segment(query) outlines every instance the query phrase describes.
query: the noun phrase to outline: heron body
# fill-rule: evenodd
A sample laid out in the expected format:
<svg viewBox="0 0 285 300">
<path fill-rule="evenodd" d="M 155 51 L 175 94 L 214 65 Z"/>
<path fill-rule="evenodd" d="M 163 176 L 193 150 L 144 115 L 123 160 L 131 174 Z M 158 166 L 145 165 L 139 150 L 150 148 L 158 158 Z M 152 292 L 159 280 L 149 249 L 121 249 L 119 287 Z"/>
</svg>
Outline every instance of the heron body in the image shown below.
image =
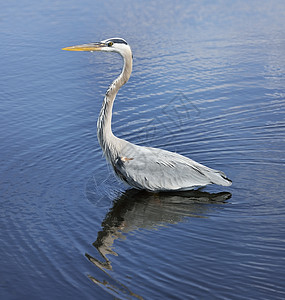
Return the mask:
<svg viewBox="0 0 285 300">
<path fill-rule="evenodd" d="M 97 134 L 99 143 L 107 160 L 112 166 L 117 176 L 129 185 L 137 189 L 142 189 L 154 192 L 165 191 L 183 191 L 210 184 L 216 184 L 224 186 L 230 186 L 232 182 L 226 176 L 223 172 L 209 168 L 177 153 L 155 148 L 139 146 L 117 137 L 113 134 L 111 126 L 113 104 L 118 91 L 129 79 L 132 71 L 132 52 L 130 47 L 124 39 L 118 38 L 112 38 L 96 43 L 86 44 L 64 48 L 62 50 L 77 51 L 93 51 L 116 52 L 122 56 L 124 63 L 121 73 L 113 82 L 108 89 L 104 98 L 97 124 Z"/>
</svg>

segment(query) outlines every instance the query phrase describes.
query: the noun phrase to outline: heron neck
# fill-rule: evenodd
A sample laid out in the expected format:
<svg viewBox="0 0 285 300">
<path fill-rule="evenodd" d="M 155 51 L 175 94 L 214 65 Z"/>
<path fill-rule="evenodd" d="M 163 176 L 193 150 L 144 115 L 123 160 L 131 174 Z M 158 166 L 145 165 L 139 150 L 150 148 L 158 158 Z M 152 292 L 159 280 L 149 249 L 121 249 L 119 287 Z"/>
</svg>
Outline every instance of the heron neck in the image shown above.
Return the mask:
<svg viewBox="0 0 285 300">
<path fill-rule="evenodd" d="M 123 56 L 124 61 L 124 65 L 122 71 L 119 76 L 115 79 L 108 89 L 105 96 L 99 116 L 97 123 L 97 135 L 99 143 L 102 149 L 108 160 L 112 160 L 112 155 L 114 155 L 118 149 L 115 146 L 115 141 L 119 139 L 113 135 L 111 125 L 113 104 L 116 96 L 120 88 L 127 82 L 130 77 L 132 69 L 132 56 L 126 56 L 128 57 Z"/>
</svg>

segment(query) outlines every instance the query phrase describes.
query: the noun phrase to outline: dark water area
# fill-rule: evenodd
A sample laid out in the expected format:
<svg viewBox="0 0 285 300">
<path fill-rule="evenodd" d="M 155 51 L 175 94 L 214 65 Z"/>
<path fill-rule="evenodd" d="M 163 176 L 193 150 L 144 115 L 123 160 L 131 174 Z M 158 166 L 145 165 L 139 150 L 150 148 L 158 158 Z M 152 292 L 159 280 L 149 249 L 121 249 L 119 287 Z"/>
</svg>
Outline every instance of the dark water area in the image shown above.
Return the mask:
<svg viewBox="0 0 285 300">
<path fill-rule="evenodd" d="M 285 137 L 285 1 L 279 1 L 162 1 L 155 2 L 107 1 L 3 1 L 0 8 L 1 64 L 0 97 L 0 216 L 1 233 L 0 299 L 165 299 L 285 299 L 285 232 L 285 161 L 284 157 Z M 197 191 L 155 194 L 130 189 L 117 181 L 103 156 L 96 137 L 96 123 L 106 88 L 120 72 L 122 61 L 118 54 L 71 52 L 60 51 L 64 47 L 117 36 L 125 38 L 132 47 L 134 58 L 133 72 L 129 81 L 119 92 L 114 105 L 113 133 L 133 143 L 177 152 L 215 169 L 223 170 L 233 182 L 231 187 L 209 186 Z"/>
</svg>

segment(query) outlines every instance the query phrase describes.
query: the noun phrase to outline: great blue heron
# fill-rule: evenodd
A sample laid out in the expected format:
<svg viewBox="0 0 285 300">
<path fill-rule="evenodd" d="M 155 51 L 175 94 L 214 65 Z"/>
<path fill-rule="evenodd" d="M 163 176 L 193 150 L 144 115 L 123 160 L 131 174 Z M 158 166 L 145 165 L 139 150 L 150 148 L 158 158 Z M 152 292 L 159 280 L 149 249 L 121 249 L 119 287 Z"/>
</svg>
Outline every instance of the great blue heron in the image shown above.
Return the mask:
<svg viewBox="0 0 285 300">
<path fill-rule="evenodd" d="M 230 186 L 232 182 L 226 176 L 223 172 L 209 168 L 177 153 L 155 148 L 139 146 L 117 137 L 112 133 L 111 124 L 113 104 L 118 91 L 129 79 L 132 71 L 132 52 L 130 47 L 124 39 L 120 38 L 110 38 L 97 43 L 92 43 L 63 48 L 63 50 L 76 51 L 95 51 L 114 52 L 118 53 L 122 56 L 124 63 L 121 73 L 113 82 L 108 89 L 105 96 L 97 123 L 97 134 L 99 143 L 107 160 L 112 166 L 118 177 L 131 186 L 137 189 L 144 189 L 152 192 L 167 191 L 181 191 L 190 190 L 196 187 L 203 186 L 210 184 L 216 184 L 224 186 Z"/>
</svg>

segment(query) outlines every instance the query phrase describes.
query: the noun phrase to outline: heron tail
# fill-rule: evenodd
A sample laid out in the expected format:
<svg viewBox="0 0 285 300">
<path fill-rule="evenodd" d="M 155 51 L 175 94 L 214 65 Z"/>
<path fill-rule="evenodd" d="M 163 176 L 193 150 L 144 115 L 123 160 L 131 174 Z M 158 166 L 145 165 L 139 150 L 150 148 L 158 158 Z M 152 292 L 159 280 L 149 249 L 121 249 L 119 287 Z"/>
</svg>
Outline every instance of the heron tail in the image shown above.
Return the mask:
<svg viewBox="0 0 285 300">
<path fill-rule="evenodd" d="M 228 186 L 232 185 L 232 181 L 221 171 L 215 170 L 212 169 L 208 176 L 212 183 L 223 186 Z"/>
</svg>

